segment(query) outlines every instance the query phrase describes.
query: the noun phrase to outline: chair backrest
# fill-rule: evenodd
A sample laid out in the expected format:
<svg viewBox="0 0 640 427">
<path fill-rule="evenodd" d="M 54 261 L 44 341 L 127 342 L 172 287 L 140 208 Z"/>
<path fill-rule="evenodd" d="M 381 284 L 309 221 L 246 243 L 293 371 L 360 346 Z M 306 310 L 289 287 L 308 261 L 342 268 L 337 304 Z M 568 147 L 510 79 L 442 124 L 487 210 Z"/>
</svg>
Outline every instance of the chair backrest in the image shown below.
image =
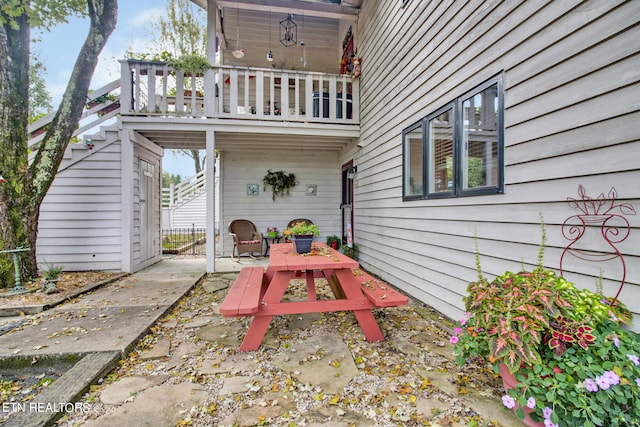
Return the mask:
<svg viewBox="0 0 640 427">
<path fill-rule="evenodd" d="M 312 225 L 313 223 L 311 220 L 302 218 L 298 218 L 300 219 L 295 219 L 290 221 L 287 226 L 287 229 L 296 223 L 301 222 L 305 224 Z"/>
<path fill-rule="evenodd" d="M 244 241 L 253 239 L 254 234 L 257 230 L 255 225 L 251 221 L 243 219 L 237 219 L 230 222 L 228 228 L 229 233 L 233 233 L 237 235 L 239 240 Z"/>
</svg>

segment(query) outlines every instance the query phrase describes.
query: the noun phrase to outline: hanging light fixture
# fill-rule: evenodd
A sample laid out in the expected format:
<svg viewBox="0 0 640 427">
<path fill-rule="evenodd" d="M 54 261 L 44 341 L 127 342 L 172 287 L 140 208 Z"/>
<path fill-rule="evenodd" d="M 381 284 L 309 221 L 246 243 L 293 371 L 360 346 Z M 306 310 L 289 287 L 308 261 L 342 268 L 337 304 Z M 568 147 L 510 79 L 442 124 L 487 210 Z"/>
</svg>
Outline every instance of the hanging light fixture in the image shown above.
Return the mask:
<svg viewBox="0 0 640 427">
<path fill-rule="evenodd" d="M 307 67 L 306 50 L 306 45 L 304 41 L 304 34 L 305 36 L 304 29 L 304 14 L 302 17 L 302 36 L 303 40 L 301 40 L 300 45 L 302 48 L 302 55 L 300 59 L 301 62 L 305 68 Z"/>
<path fill-rule="evenodd" d="M 244 49 L 242 49 L 240 44 L 239 25 L 239 8 L 237 8 L 237 25 L 236 38 L 237 36 L 236 50 L 232 51 L 232 53 L 234 57 L 239 59 L 244 57 L 245 53 Z"/>
<path fill-rule="evenodd" d="M 280 21 L 280 26 L 282 31 L 282 35 L 279 41 L 286 47 L 288 47 L 297 44 L 297 24 L 293 20 L 293 15 L 289 14 L 286 20 Z"/>
<path fill-rule="evenodd" d="M 271 31 L 271 12 L 269 12 L 269 50 L 266 56 L 267 60 L 267 61 L 272 62 L 274 58 L 273 59 L 273 55 L 271 47 L 272 36 Z"/>
</svg>

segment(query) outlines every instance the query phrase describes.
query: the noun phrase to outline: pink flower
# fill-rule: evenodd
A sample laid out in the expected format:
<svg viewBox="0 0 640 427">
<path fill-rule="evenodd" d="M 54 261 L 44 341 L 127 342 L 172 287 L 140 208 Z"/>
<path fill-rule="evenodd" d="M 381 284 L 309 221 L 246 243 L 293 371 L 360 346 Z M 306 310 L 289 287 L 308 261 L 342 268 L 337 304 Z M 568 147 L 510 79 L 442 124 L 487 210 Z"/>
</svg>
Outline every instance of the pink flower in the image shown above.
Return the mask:
<svg viewBox="0 0 640 427">
<path fill-rule="evenodd" d="M 618 337 L 614 335 L 613 339 L 614 345 L 618 348 L 619 348 L 620 342 Z"/>
<path fill-rule="evenodd" d="M 607 378 L 603 375 L 601 376 L 596 376 L 595 381 L 598 386 L 603 390 L 606 390 L 610 388 L 610 384 Z"/>
<path fill-rule="evenodd" d="M 454 332 L 457 336 L 458 335 L 462 332 L 462 329 L 458 327 L 454 328 Z"/>
<path fill-rule="evenodd" d="M 640 360 L 637 355 L 633 355 L 629 354 L 627 356 L 634 364 L 636 366 L 640 365 Z"/>
<path fill-rule="evenodd" d="M 594 380 L 589 378 L 585 380 L 585 387 L 587 391 L 593 392 L 597 392 L 599 388 L 598 387 Z"/>
<path fill-rule="evenodd" d="M 536 406 L 536 401 L 534 397 L 529 397 L 527 401 L 527 402 L 526 406 L 531 409 L 534 409 Z"/>
<path fill-rule="evenodd" d="M 470 312 L 465 312 L 464 311 L 463 316 L 460 320 L 460 324 L 463 326 L 464 326 L 469 318 L 473 316 L 472 315 Z"/>
<path fill-rule="evenodd" d="M 640 387 L 640 378 L 636 378 L 636 382 L 639 387 Z"/>
<path fill-rule="evenodd" d="M 510 396 L 506 395 L 505 394 L 502 398 L 502 399 L 504 406 L 508 408 L 508 409 L 512 409 L 515 407 L 516 403 L 514 398 Z"/>
<path fill-rule="evenodd" d="M 458 337 L 456 336 L 451 336 L 450 339 L 450 343 L 452 344 L 456 344 L 458 341 Z"/>
<path fill-rule="evenodd" d="M 620 382 L 620 378 L 617 374 L 612 371 L 606 371 L 603 375 L 603 377 L 607 380 L 610 385 L 618 385 Z"/>
</svg>

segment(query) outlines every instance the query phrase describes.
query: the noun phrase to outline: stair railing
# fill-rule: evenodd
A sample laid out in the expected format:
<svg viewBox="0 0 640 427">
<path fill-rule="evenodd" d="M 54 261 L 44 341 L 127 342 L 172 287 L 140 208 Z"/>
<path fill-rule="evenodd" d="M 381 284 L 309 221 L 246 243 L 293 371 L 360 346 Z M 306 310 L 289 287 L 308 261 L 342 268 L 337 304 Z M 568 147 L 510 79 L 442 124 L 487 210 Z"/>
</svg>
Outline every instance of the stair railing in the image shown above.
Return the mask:
<svg viewBox="0 0 640 427">
<path fill-rule="evenodd" d="M 87 97 L 87 101 L 77 129 L 73 132 L 72 137 L 77 137 L 97 128 L 106 121 L 114 117 L 120 113 L 120 85 L 121 79 L 117 79 L 98 89 L 90 92 Z M 30 159 L 37 150 L 45 135 L 48 128 L 57 113 L 53 112 L 35 121 L 29 125 L 28 130 L 30 137 L 28 143 L 28 148 L 30 152 Z"/>
<path fill-rule="evenodd" d="M 206 181 L 206 174 L 204 170 L 194 176 L 183 181 L 178 184 L 171 184 L 170 187 L 162 189 L 162 206 L 165 208 L 171 208 L 193 196 L 201 193 L 205 189 Z"/>
</svg>

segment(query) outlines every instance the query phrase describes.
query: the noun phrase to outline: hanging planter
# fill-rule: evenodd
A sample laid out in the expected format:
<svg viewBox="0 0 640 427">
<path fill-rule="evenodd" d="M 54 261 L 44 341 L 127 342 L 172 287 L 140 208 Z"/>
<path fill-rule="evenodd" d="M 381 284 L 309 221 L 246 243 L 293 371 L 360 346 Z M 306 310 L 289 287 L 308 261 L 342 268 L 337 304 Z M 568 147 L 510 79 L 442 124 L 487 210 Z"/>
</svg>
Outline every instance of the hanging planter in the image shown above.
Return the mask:
<svg viewBox="0 0 640 427">
<path fill-rule="evenodd" d="M 262 179 L 265 186 L 264 191 L 266 191 L 266 186 L 270 186 L 272 189 L 272 199 L 275 201 L 276 196 L 282 196 L 289 195 L 290 189 L 296 185 L 296 178 L 294 174 L 288 174 L 283 171 L 279 171 L 273 172 L 269 169 L 266 176 Z"/>
</svg>

